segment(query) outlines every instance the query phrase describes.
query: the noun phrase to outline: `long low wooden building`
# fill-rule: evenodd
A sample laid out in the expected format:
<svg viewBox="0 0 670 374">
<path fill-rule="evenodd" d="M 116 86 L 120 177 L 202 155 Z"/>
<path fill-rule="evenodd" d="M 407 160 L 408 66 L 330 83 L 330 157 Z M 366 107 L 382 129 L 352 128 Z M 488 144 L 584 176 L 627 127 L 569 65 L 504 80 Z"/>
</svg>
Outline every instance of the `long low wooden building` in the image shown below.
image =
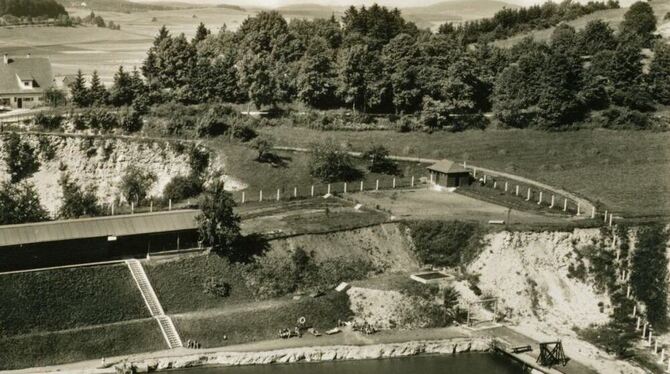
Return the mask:
<svg viewBox="0 0 670 374">
<path fill-rule="evenodd" d="M 149 252 L 156 252 L 199 247 L 196 217 L 200 210 L 176 210 L 174 211 L 101 217 L 0 226 L 0 271 L 6 271 L 103 261 L 146 256 Z"/>
</svg>

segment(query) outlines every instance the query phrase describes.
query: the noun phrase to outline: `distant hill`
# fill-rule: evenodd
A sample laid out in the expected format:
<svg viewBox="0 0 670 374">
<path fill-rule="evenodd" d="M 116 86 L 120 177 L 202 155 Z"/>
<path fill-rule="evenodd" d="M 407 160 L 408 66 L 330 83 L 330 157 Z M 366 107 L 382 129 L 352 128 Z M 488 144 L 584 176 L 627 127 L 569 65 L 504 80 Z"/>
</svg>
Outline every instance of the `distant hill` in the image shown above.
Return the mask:
<svg viewBox="0 0 670 374">
<path fill-rule="evenodd" d="M 336 16 L 340 16 L 344 14 L 346 7 L 330 6 L 308 3 L 303 4 L 295 4 L 283 6 L 276 9 L 279 12 L 284 15 L 291 17 L 318 18 L 327 18 L 334 14 Z"/>
<path fill-rule="evenodd" d="M 58 15 L 67 13 L 62 5 L 53 0 L 0 0 L 0 16 L 9 15 L 17 17 L 43 17 L 56 18 Z"/>
<path fill-rule="evenodd" d="M 433 28 L 438 24 L 448 21 L 457 22 L 462 20 L 466 20 L 484 18 L 493 16 L 496 12 L 504 8 L 518 8 L 517 5 L 495 0 L 450 0 L 427 6 L 400 8 L 404 17 L 408 20 L 414 22 L 420 27 L 428 27 Z M 330 6 L 311 3 L 305 3 L 303 4 L 293 4 L 280 7 L 276 9 L 282 14 L 291 17 L 320 18 L 327 18 L 334 14 L 337 17 L 342 16 L 347 7 L 341 6 Z"/>
<path fill-rule="evenodd" d="M 517 5 L 497 0 L 450 0 L 423 7 L 410 7 L 401 9 L 406 16 L 419 15 L 423 17 L 431 17 L 435 18 L 449 16 L 453 16 L 465 20 L 491 17 L 498 11 L 504 8 L 520 8 Z"/>
<path fill-rule="evenodd" d="M 85 8 L 94 11 L 106 11 L 121 12 L 125 13 L 132 12 L 156 10 L 166 10 L 175 9 L 178 7 L 159 4 L 154 4 L 138 3 L 125 0 L 56 0 L 64 6 L 70 8 Z"/>
</svg>

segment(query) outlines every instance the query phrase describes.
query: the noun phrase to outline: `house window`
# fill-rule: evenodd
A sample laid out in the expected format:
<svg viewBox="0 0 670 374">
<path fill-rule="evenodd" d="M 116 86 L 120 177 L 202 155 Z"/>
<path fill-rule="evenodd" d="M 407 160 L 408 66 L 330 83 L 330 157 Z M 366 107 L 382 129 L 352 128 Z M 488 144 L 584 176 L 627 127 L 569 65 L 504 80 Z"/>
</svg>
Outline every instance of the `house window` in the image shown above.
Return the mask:
<svg viewBox="0 0 670 374">
<path fill-rule="evenodd" d="M 25 81 L 23 82 L 25 87 L 29 87 L 31 85 L 30 82 L 31 81 Z"/>
<path fill-rule="evenodd" d="M 33 100 L 33 98 L 24 98 L 24 102 L 32 102 Z"/>
</svg>

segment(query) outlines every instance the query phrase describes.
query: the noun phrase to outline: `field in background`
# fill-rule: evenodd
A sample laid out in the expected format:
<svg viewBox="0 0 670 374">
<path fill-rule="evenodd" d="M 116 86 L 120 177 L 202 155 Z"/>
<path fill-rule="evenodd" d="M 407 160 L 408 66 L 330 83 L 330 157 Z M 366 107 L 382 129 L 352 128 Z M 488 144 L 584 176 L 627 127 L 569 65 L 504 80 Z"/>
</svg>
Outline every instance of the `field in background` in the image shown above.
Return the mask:
<svg viewBox="0 0 670 374">
<path fill-rule="evenodd" d="M 431 158 L 447 158 L 460 161 L 465 160 L 475 165 L 503 171 L 530 178 L 577 193 L 595 202 L 600 202 L 611 210 L 628 217 L 662 215 L 670 215 L 670 154 L 670 133 L 664 132 L 585 130 L 558 133 L 529 130 L 503 130 L 469 131 L 458 133 L 400 133 L 388 131 L 339 131 L 325 132 L 301 128 L 273 127 L 260 130 L 273 137 L 277 145 L 306 146 L 326 138 L 333 138 L 354 151 L 364 151 L 372 144 L 383 144 L 395 155 Z"/>
</svg>

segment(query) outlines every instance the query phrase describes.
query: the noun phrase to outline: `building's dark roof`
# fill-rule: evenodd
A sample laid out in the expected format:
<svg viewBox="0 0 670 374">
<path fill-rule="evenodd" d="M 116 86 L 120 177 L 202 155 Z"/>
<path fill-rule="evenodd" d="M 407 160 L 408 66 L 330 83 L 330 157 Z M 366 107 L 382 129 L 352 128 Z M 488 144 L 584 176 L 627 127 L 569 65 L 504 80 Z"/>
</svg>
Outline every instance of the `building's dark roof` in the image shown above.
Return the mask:
<svg viewBox="0 0 670 374">
<path fill-rule="evenodd" d="M 427 167 L 427 169 L 438 172 L 447 174 L 456 173 L 465 173 L 469 171 L 460 165 L 449 160 L 445 159 Z"/>
<path fill-rule="evenodd" d="M 18 58 L 9 56 L 7 64 L 0 60 L 0 94 L 17 93 L 41 93 L 53 86 L 53 75 L 50 61 L 48 58 L 30 57 L 26 57 Z M 33 80 L 33 88 L 28 88 L 24 87 L 20 84 L 20 80 Z"/>
<path fill-rule="evenodd" d="M 123 236 L 163 232 L 196 229 L 197 225 L 195 217 L 199 214 L 200 210 L 174 210 L 176 211 L 124 215 L 44 222 L 12 225 L 0 226 L 0 246 L 7 246 L 43 242 L 113 236 Z"/>
</svg>

